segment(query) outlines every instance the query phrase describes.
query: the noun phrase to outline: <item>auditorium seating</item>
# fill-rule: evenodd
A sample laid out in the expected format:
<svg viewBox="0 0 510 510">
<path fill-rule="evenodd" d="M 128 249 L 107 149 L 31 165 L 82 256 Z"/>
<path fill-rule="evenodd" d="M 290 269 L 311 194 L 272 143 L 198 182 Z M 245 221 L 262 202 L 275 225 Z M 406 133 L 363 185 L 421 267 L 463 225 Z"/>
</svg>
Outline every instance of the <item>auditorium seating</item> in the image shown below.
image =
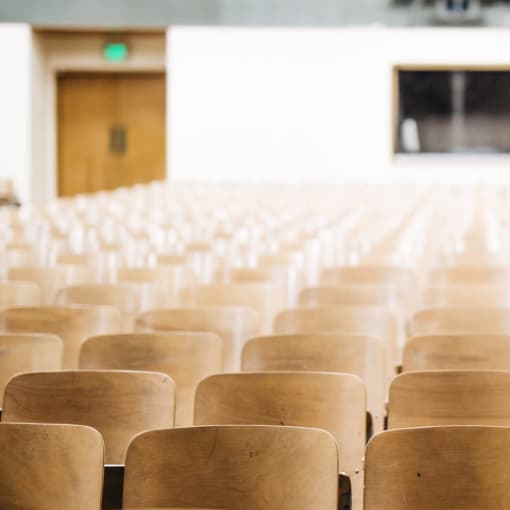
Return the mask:
<svg viewBox="0 0 510 510">
<path fill-rule="evenodd" d="M 12 377 L 20 373 L 26 372 L 53 371 L 60 370 L 62 366 L 63 348 L 61 339 L 57 335 L 43 334 L 0 334 L 0 403 L 2 402 L 4 390 L 7 384 Z"/>
<path fill-rule="evenodd" d="M 500 370 L 510 370 L 510 335 L 489 333 L 467 334 L 459 334 L 431 335 L 411 338 L 404 347 L 403 358 L 403 371 L 432 370 L 448 369 L 453 370 L 483 370 L 487 369 Z"/>
<path fill-rule="evenodd" d="M 137 319 L 135 325 L 136 330 L 141 332 L 190 331 L 211 332 L 221 337 L 223 341 L 224 365 L 224 371 L 238 370 L 242 348 L 246 340 L 257 335 L 261 329 L 257 311 L 246 307 L 197 307 L 195 308 L 153 310 L 142 314 Z"/>
<path fill-rule="evenodd" d="M 339 307 L 330 306 L 314 308 L 303 308 L 284 310 L 277 315 L 274 322 L 274 332 L 281 334 L 306 333 L 347 333 L 371 336 L 379 338 L 384 341 L 386 352 L 387 377 L 392 378 L 395 373 L 395 368 L 398 364 L 397 357 L 397 323 L 395 317 L 389 309 L 377 307 Z"/>
<path fill-rule="evenodd" d="M 2 415 L 2 422 L 40 423 L 66 423 L 91 426 L 100 431 L 105 443 L 105 464 L 123 464 L 128 444 L 136 434 L 148 430 L 174 426 L 175 386 L 173 382 L 167 375 L 155 372 L 117 371 L 84 371 L 41 372 L 18 375 L 11 379 L 5 388 Z"/>
<path fill-rule="evenodd" d="M 294 334 L 254 338 L 247 342 L 243 350 L 241 367 L 243 371 L 314 371 L 348 373 L 357 375 L 364 381 L 367 395 L 367 409 L 370 413 L 374 431 L 381 431 L 383 427 L 386 395 L 385 346 L 381 340 L 374 337 L 350 334 L 314 333 L 310 334 Z"/>
<path fill-rule="evenodd" d="M 48 508 L 56 510 L 100 510 L 103 484 L 103 441 L 100 434 L 90 427 L 72 425 L 24 424 L 9 424 L 1 423 L 0 428 L 0 507 L 4 510 L 16 510 L 21 508 L 41 510 Z"/>
<path fill-rule="evenodd" d="M 16 281 L 18 282 L 10 282 L 0 283 L 0 310 L 12 307 L 23 306 L 41 306 L 41 294 L 40 287 L 34 283 Z"/>
<path fill-rule="evenodd" d="M 221 338 L 213 333 L 201 332 L 172 332 L 168 333 L 138 333 L 98 336 L 90 337 L 81 347 L 79 367 L 83 369 L 155 371 L 169 375 L 176 384 L 176 411 L 175 422 L 176 426 L 192 425 L 195 390 L 200 380 L 209 375 L 223 372 L 223 343 Z"/>
<path fill-rule="evenodd" d="M 510 428 L 502 427 L 451 426 L 447 427 L 425 427 L 387 431 L 372 438 L 367 447 L 365 467 L 365 510 L 401 510 L 433 508 L 437 510 L 466 509 L 486 509 L 507 508 L 509 499 L 508 474 L 510 467 Z"/>
<path fill-rule="evenodd" d="M 255 424 L 310 427 L 326 430 L 335 437 L 341 454 L 341 468 L 351 479 L 355 508 L 361 508 L 363 480 L 362 467 L 366 438 L 366 403 L 365 388 L 361 379 L 356 376 L 348 374 L 312 372 L 257 372 L 259 373 L 225 374 L 209 376 L 199 384 L 196 394 L 194 424 L 199 425 L 251 425 Z"/>
<path fill-rule="evenodd" d="M 261 510 L 337 510 L 338 473 L 338 455 L 335 440 L 329 433 L 315 429 L 265 426 L 212 426 L 147 432 L 136 437 L 132 442 L 127 453 L 124 487 L 124 508 L 187 506 L 223 508 L 229 505 L 232 509 Z"/>
<path fill-rule="evenodd" d="M 71 462 L 83 457 L 82 448 L 71 446 L 71 424 L 95 427 L 105 440 L 105 479 L 89 470 L 96 461 L 85 458 L 90 508 L 99 509 L 96 491 L 103 492 L 103 509 L 193 508 L 223 510 L 299 509 L 506 508 L 507 439 L 510 428 L 510 232 L 506 214 L 507 188 L 418 183 L 321 185 L 197 183 L 148 184 L 19 208 L 0 208 L 0 445 L 10 456 L 25 455 L 18 440 L 3 441 L 1 432 L 21 421 L 41 427 L 63 427 L 61 449 L 49 431 L 47 449 L 34 443 L 46 460 L 52 447 L 57 458 L 69 444 L 69 481 L 82 477 Z M 81 508 L 79 499 L 69 504 L 67 478 L 63 478 L 62 495 L 46 493 L 45 480 L 29 473 L 32 493 L 39 484 L 49 506 L 37 509 Z M 0 507 L 15 510 L 16 506 L 0 495 Z M 18 497 L 5 488 L 6 498 Z M 35 437 L 47 432 L 34 428 Z"/>
<path fill-rule="evenodd" d="M 0 313 L 0 331 L 6 333 L 46 333 L 58 335 L 63 342 L 63 368 L 77 368 L 80 348 L 82 343 L 90 336 L 109 333 L 118 333 L 121 329 L 121 317 L 119 312 L 113 308 L 104 307 L 69 306 L 61 307 L 27 307 L 11 308 Z"/>
<path fill-rule="evenodd" d="M 435 371 L 408 372 L 395 378 L 390 388 L 388 411 L 388 429 L 396 428 L 441 425 L 501 425 L 510 426 L 510 372 L 491 370 L 445 370 Z"/>
</svg>

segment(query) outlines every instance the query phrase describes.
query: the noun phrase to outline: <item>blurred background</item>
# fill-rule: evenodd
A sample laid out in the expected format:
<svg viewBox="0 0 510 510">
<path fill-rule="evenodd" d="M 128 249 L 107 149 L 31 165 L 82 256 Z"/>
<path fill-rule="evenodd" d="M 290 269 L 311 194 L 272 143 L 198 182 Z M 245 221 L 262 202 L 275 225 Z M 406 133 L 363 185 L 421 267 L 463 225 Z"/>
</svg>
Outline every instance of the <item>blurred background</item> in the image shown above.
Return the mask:
<svg viewBox="0 0 510 510">
<path fill-rule="evenodd" d="M 171 0 L 0 0 L 0 171 L 2 200 L 41 203 L 53 198 L 159 180 L 276 181 L 302 181 L 464 179 L 507 180 L 510 164 L 510 2 L 465 0 Z"/>
</svg>

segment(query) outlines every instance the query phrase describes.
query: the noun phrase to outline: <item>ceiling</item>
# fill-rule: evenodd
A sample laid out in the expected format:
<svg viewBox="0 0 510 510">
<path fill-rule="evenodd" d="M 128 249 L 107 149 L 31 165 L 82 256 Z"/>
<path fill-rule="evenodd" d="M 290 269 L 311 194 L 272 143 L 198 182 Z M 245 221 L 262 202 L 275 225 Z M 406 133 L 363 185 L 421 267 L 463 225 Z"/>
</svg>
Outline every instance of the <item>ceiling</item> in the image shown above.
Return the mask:
<svg viewBox="0 0 510 510">
<path fill-rule="evenodd" d="M 439 24 L 435 16 L 434 0 L 0 0 L 0 21 L 11 22 L 23 22 L 44 28 L 116 28 L 120 29 L 137 28 L 161 28 L 173 25 L 301 26 L 343 26 L 379 24 L 389 26 L 423 26 Z M 510 0 L 489 1 L 484 3 L 481 17 L 475 23 L 484 26 L 510 26 Z"/>
</svg>

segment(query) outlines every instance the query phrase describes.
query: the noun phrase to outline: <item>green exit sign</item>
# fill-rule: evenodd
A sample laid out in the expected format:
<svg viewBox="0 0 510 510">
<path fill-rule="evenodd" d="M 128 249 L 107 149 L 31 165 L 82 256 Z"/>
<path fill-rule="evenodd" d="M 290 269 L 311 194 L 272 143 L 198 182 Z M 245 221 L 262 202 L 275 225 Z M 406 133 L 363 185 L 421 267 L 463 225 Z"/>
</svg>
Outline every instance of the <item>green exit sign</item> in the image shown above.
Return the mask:
<svg viewBox="0 0 510 510">
<path fill-rule="evenodd" d="M 129 53 L 127 44 L 120 42 L 113 42 L 107 43 L 104 47 L 103 54 L 106 61 L 113 62 L 124 62 L 127 58 Z"/>
</svg>

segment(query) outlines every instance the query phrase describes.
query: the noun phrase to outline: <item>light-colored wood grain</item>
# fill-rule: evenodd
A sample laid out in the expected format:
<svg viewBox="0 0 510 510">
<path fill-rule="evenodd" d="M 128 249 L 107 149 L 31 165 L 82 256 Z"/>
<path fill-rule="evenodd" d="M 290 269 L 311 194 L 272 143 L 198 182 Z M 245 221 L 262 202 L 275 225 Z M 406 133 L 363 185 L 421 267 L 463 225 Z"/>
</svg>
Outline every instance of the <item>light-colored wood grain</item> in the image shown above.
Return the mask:
<svg viewBox="0 0 510 510">
<path fill-rule="evenodd" d="M 32 282 L 39 286 L 41 293 L 41 301 L 43 305 L 49 305 L 53 304 L 58 290 L 66 286 L 88 282 L 92 280 L 94 275 L 91 269 L 85 266 L 71 265 L 66 266 L 46 267 L 39 267 L 35 266 L 29 267 L 16 267 L 9 269 L 7 274 L 9 280 L 17 281 L 18 280 Z"/>
<path fill-rule="evenodd" d="M 242 371 L 306 371 L 341 372 L 354 374 L 358 376 L 364 381 L 367 392 L 367 408 L 371 415 L 375 431 L 382 431 L 385 413 L 386 388 L 385 377 L 385 347 L 383 341 L 374 337 L 360 335 L 320 333 L 316 334 L 301 334 L 261 337 L 252 339 L 245 344 L 242 355 Z"/>
<path fill-rule="evenodd" d="M 5 309 L 10 307 L 23 306 L 37 306 L 41 305 L 41 292 L 39 287 L 36 283 L 16 281 L 14 282 L 10 282 L 0 283 L 0 309 Z"/>
<path fill-rule="evenodd" d="M 397 362 L 397 322 L 395 316 L 389 309 L 381 307 L 363 307 L 335 307 L 299 308 L 282 311 L 276 317 L 274 323 L 274 331 L 278 334 L 307 333 L 334 333 L 366 335 L 380 338 L 385 342 L 387 357 L 387 366 L 388 378 L 394 375 Z"/>
<path fill-rule="evenodd" d="M 303 288 L 305 280 L 303 271 L 286 265 L 270 265 L 265 267 L 249 267 L 231 268 L 227 267 L 224 271 L 216 275 L 216 282 L 221 283 L 250 284 L 257 283 L 271 283 L 279 286 L 285 288 L 286 306 L 294 306 L 296 303 L 296 297 L 299 291 Z"/>
<path fill-rule="evenodd" d="M 113 308 L 105 307 L 69 306 L 65 307 L 27 307 L 13 308 L 0 312 L 0 331 L 4 333 L 45 333 L 54 334 L 60 337 L 63 343 L 63 359 L 62 364 L 63 368 L 77 368 L 80 348 L 85 339 L 91 336 L 110 333 L 118 333 L 121 328 L 121 317 L 119 312 Z"/>
<path fill-rule="evenodd" d="M 117 272 L 117 280 L 120 282 L 145 283 L 154 285 L 161 290 L 163 302 L 160 306 L 167 307 L 179 306 L 179 293 L 185 287 L 195 282 L 195 277 L 191 270 L 184 266 L 176 265 L 170 265 L 154 268 L 120 268 Z"/>
<path fill-rule="evenodd" d="M 103 467 L 104 445 L 100 434 L 92 428 L 72 425 L 0 424 L 0 509 L 7 510 L 29 509 L 34 510 L 100 510 L 103 484 Z"/>
<path fill-rule="evenodd" d="M 175 389 L 174 382 L 165 374 L 154 372 L 116 371 L 64 371 L 21 374 L 11 379 L 5 390 L 2 422 L 53 423 L 66 423 L 91 426 L 100 432 L 105 442 L 105 462 L 109 464 L 123 464 L 127 447 L 134 435 L 147 430 L 171 427 L 174 423 Z"/>
<path fill-rule="evenodd" d="M 394 285 L 407 295 L 412 292 L 415 286 L 415 275 L 412 269 L 398 266 L 376 265 L 367 265 L 356 266 L 342 266 L 330 268 L 323 270 L 321 274 L 321 285 L 336 285 L 348 283 L 387 284 Z"/>
<path fill-rule="evenodd" d="M 337 479 L 338 467 L 337 449 L 333 436 L 326 432 L 313 429 L 265 426 L 211 426 L 155 431 L 143 434 L 134 439 L 129 448 L 127 456 L 124 486 L 124 505 L 128 508 L 145 506 L 226 507 L 236 510 L 336 510 L 338 485 Z"/>
<path fill-rule="evenodd" d="M 350 477 L 353 490 L 353 500 L 357 509 L 362 510 L 363 470 L 363 461 L 366 437 L 366 400 L 364 382 L 356 375 L 319 372 L 260 372 L 256 373 L 228 374 L 213 375 L 203 380 L 197 388 L 195 407 L 195 425 L 280 425 L 317 428 L 327 430 L 335 437 L 341 453 L 342 462 L 341 469 Z"/>
<path fill-rule="evenodd" d="M 211 332 L 221 337 L 223 341 L 223 365 L 225 371 L 235 371 L 239 369 L 242 348 L 246 340 L 257 335 L 260 327 L 258 316 L 255 310 L 242 307 L 201 307 L 197 308 L 164 309 L 145 312 L 138 317 L 135 324 L 136 331 L 143 332 L 174 332 L 178 331 L 199 332 Z"/>
<path fill-rule="evenodd" d="M 191 287 L 183 290 L 181 294 L 182 302 L 184 306 L 240 306 L 249 307 L 257 311 L 260 317 L 261 323 L 261 333 L 270 333 L 274 317 L 278 312 L 286 307 L 285 288 L 281 285 L 266 283 L 247 283 L 243 284 L 216 284 Z"/>
<path fill-rule="evenodd" d="M 343 284 L 338 286 L 327 286 L 307 287 L 300 292 L 298 302 L 300 306 L 307 307 L 334 306 L 381 306 L 390 308 L 397 306 L 397 298 L 395 289 L 391 285 L 373 284 Z"/>
<path fill-rule="evenodd" d="M 396 428 L 442 425 L 477 425 L 510 426 L 510 371 L 470 371 L 464 370 L 456 371 L 443 370 L 439 371 L 408 372 L 396 377 L 390 388 L 388 411 L 388 428 Z"/>
<path fill-rule="evenodd" d="M 403 358 L 403 371 L 432 370 L 446 369 L 451 370 L 483 370 L 487 369 L 502 370 L 510 370 L 510 335 L 476 334 L 452 334 L 450 335 L 431 335 L 411 338 L 404 347 Z"/>
<path fill-rule="evenodd" d="M 502 285 L 460 285 L 445 285 L 431 286 L 424 290 L 421 302 L 422 308 L 449 307 L 510 307 L 510 289 Z"/>
<path fill-rule="evenodd" d="M 456 334 L 460 333 L 481 334 L 510 334 L 510 308 L 483 308 L 467 307 L 463 308 L 457 307 L 453 308 L 433 308 L 419 311 L 414 314 L 409 323 L 409 331 L 410 337 L 440 334 Z"/>
<path fill-rule="evenodd" d="M 429 273 L 429 283 L 437 285 L 453 284 L 468 285 L 508 285 L 510 282 L 510 268 L 505 266 L 493 266 L 484 265 L 480 266 L 458 266 L 438 268 L 433 270 Z"/>
<path fill-rule="evenodd" d="M 367 446 L 365 476 L 365 510 L 425 510 L 504 509 L 510 507 L 510 428 L 488 427 L 431 427 L 388 431 L 373 437 Z"/>
<path fill-rule="evenodd" d="M 56 303 L 60 305 L 80 305 L 103 306 L 110 306 L 116 308 L 122 315 L 122 331 L 129 332 L 133 330 L 135 317 L 142 311 L 143 295 L 143 289 L 135 285 L 123 284 L 87 284 L 65 287 L 59 291 L 56 298 Z M 155 307 L 158 305 L 156 300 Z"/>
<path fill-rule="evenodd" d="M 5 387 L 10 379 L 15 375 L 24 372 L 30 372 L 60 370 L 62 366 L 63 347 L 61 339 L 57 335 L 41 334 L 37 335 L 9 334 L 0 334 L 0 403 L 1 403 Z"/>
<path fill-rule="evenodd" d="M 223 371 L 223 342 L 219 336 L 211 333 L 201 333 L 175 332 L 173 333 L 140 333 L 98 336 L 90 338 L 82 345 L 80 356 L 80 368 L 87 369 L 136 370 L 163 372 L 170 376 L 176 384 L 176 413 L 175 422 L 176 426 L 192 425 L 195 390 L 200 380 L 209 375 Z"/>
</svg>

